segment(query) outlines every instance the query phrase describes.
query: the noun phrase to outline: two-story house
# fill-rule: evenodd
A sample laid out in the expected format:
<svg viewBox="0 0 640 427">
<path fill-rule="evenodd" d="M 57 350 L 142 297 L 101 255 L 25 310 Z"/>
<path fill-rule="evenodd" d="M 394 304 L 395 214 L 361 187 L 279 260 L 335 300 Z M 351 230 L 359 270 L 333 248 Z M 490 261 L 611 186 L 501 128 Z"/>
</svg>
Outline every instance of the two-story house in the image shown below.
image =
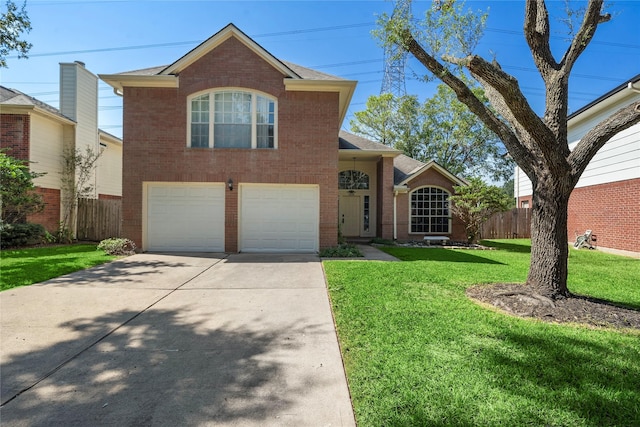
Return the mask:
<svg viewBox="0 0 640 427">
<path fill-rule="evenodd" d="M 28 162 L 32 171 L 46 174 L 33 180 L 38 192 L 43 198 L 45 205 L 44 211 L 29 217 L 28 221 L 41 224 L 50 232 L 55 232 L 63 219 L 65 209 L 63 205 L 66 199 L 62 183 L 64 154 L 76 149 L 83 153 L 89 148 L 94 152 L 102 152 L 90 183 L 93 189 L 92 198 L 117 199 L 121 198 L 122 178 L 122 140 L 98 128 L 98 78 L 80 62 L 60 63 L 60 110 L 18 90 L 0 86 L 0 146 L 10 156 Z"/>
<path fill-rule="evenodd" d="M 464 241 L 464 230 L 450 214 L 448 198 L 456 185 L 465 183 L 434 163 L 422 164 L 386 146 L 340 131 L 357 82 L 340 78 L 279 60 L 231 24 L 170 65 L 99 77 L 123 95 L 123 236 L 133 239 L 144 251 L 249 251 L 314 252 L 337 244 L 339 231 L 346 237 L 374 237 L 422 240 L 425 235 L 442 235 Z"/>
</svg>

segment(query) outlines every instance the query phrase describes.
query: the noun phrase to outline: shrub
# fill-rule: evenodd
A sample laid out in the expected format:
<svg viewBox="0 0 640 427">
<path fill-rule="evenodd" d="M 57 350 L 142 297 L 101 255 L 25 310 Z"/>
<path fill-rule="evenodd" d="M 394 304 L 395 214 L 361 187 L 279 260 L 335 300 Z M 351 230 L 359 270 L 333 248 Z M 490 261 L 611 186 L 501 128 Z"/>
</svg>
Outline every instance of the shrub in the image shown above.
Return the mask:
<svg viewBox="0 0 640 427">
<path fill-rule="evenodd" d="M 43 243 L 45 241 L 46 231 L 41 224 L 28 223 L 8 224 L 4 222 L 0 222 L 0 246 L 1 248 L 25 246 Z"/>
<path fill-rule="evenodd" d="M 342 258 L 359 257 L 363 257 L 363 255 L 359 249 L 355 245 L 351 244 L 344 243 L 339 245 L 335 247 L 327 248 L 320 251 L 320 257 L 331 258 Z"/>
<path fill-rule="evenodd" d="M 374 237 L 371 241 L 372 244 L 375 244 L 389 246 L 395 246 L 396 244 L 397 243 L 393 240 L 380 238 L 378 237 Z"/>
<path fill-rule="evenodd" d="M 101 241 L 96 249 L 100 250 L 104 250 L 106 254 L 113 255 L 131 255 L 135 253 L 136 246 L 134 242 L 129 239 L 125 238 L 110 238 Z"/>
</svg>

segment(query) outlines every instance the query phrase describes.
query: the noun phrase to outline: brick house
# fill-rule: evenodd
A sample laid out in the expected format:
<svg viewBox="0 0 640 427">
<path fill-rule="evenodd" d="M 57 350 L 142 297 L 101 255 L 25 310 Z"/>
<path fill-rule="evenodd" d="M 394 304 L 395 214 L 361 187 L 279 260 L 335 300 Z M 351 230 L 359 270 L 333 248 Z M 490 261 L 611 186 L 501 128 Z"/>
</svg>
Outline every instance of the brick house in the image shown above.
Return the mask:
<svg viewBox="0 0 640 427">
<path fill-rule="evenodd" d="M 584 171 L 569 199 L 567 241 L 574 241 L 576 236 L 590 229 L 597 237 L 598 248 L 640 253 L 640 124 L 636 124 L 612 137 L 598 152 Z M 639 74 L 573 113 L 568 117 L 568 132 L 569 148 L 573 149 L 582 137 L 598 123 L 618 110 L 640 99 L 640 74 Z M 518 207 L 531 207 L 532 199 L 532 188 L 531 181 L 520 169 L 516 168 L 514 189 Z"/>
<path fill-rule="evenodd" d="M 99 77 L 123 95 L 123 236 L 133 239 L 144 251 L 251 251 L 314 252 L 337 244 L 339 229 L 346 237 L 377 237 L 421 240 L 425 234 L 445 235 L 453 239 L 464 240 L 464 230 L 450 219 L 447 197 L 461 181 L 434 163 L 425 165 L 407 158 L 389 147 L 340 131 L 356 83 L 277 59 L 231 24 L 170 65 Z M 413 197 L 414 209 L 408 207 Z"/>
<path fill-rule="evenodd" d="M 98 96 L 97 77 L 86 69 L 81 62 L 60 64 L 60 110 L 17 90 L 0 86 L 0 148 L 5 149 L 7 154 L 13 157 L 30 163 L 30 169 L 34 172 L 47 174 L 33 180 L 46 205 L 43 212 L 29 217 L 27 221 L 41 224 L 50 232 L 56 231 L 62 218 L 64 197 L 61 185 L 63 156 L 66 148 L 77 148 L 84 152 L 86 146 L 96 151 L 104 151 L 92 179 L 94 190 L 93 198 L 121 198 L 121 175 L 122 141 L 118 138 L 98 129 Z"/>
</svg>

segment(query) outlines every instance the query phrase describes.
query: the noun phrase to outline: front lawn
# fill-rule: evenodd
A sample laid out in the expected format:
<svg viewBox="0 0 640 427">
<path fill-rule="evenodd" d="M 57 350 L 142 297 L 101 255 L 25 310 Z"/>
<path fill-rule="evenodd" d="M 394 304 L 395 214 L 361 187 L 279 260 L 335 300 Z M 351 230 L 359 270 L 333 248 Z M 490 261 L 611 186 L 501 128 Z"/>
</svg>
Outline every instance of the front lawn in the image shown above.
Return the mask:
<svg viewBox="0 0 640 427">
<path fill-rule="evenodd" d="M 116 258 L 96 249 L 96 245 L 85 244 L 63 246 L 6 250 L 0 251 L 0 291 L 40 282 L 76 271 L 84 269 L 107 262 Z"/>
<path fill-rule="evenodd" d="M 501 248 L 493 251 L 392 248 L 385 249 L 405 262 L 343 261 L 324 261 L 333 308 L 357 420 L 359 426 L 409 426 L 526 425 L 577 426 L 640 425 L 640 334 L 636 331 L 617 331 L 548 323 L 511 317 L 477 305 L 465 296 L 465 288 L 478 283 L 524 282 L 529 264 L 529 242 L 524 240 L 484 242 Z M 640 264 L 637 260 L 584 250 L 571 250 L 569 262 L 570 274 L 569 287 L 572 292 L 597 297 L 640 309 Z"/>
</svg>

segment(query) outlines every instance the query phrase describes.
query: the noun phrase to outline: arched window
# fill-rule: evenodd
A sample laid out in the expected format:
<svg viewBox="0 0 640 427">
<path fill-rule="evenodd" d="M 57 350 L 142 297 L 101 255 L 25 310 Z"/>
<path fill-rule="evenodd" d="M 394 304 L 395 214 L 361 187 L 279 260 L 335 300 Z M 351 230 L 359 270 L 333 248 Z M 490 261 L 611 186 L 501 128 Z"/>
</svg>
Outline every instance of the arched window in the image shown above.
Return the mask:
<svg viewBox="0 0 640 427">
<path fill-rule="evenodd" d="M 354 190 L 369 190 L 369 175 L 363 172 L 356 170 L 347 170 L 339 172 L 339 189 Z"/>
<path fill-rule="evenodd" d="M 276 148 L 276 101 L 262 94 L 249 91 L 225 89 L 202 93 L 189 99 L 189 115 L 190 119 L 189 136 L 189 147 L 240 148 Z"/>
<path fill-rule="evenodd" d="M 449 193 L 445 190 L 435 187 L 422 187 L 411 192 L 410 203 L 410 211 L 411 233 L 450 233 L 451 226 L 450 224 Z"/>
</svg>

